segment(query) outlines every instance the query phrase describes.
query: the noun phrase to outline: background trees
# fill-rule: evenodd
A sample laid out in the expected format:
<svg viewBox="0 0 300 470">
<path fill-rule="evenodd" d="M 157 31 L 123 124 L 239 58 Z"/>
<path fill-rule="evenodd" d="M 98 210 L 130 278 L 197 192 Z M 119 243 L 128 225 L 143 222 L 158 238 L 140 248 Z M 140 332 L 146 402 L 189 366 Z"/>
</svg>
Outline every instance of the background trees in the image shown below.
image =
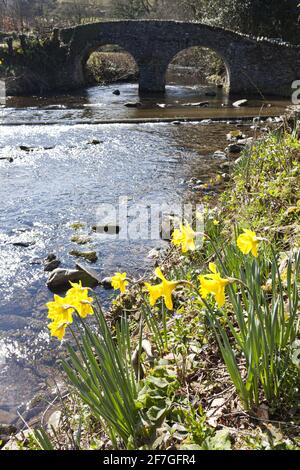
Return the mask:
<svg viewBox="0 0 300 470">
<path fill-rule="evenodd" d="M 201 21 L 258 36 L 278 37 L 291 42 L 300 42 L 300 27 L 298 22 L 299 10 L 297 5 L 300 0 L 0 0 L 0 29 L 8 30 L 12 29 L 22 31 L 29 29 L 39 29 L 55 25 L 62 26 L 92 21 L 98 21 L 105 18 L 127 18 L 131 19 L 144 18 L 173 19 L 193 21 Z"/>
</svg>

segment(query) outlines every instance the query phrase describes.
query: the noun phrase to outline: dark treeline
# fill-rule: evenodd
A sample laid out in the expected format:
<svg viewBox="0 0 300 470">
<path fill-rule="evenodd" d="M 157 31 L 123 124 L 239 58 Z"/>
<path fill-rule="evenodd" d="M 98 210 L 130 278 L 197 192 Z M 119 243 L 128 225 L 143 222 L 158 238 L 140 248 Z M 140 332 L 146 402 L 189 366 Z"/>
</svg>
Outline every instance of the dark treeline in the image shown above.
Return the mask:
<svg viewBox="0 0 300 470">
<path fill-rule="evenodd" d="M 241 32 L 258 36 L 264 36 L 283 39 L 292 42 L 300 42 L 299 10 L 298 6 L 299 0 L 0 0 L 0 31 L 26 31 L 31 30 L 44 31 L 55 26 L 64 26 L 102 20 L 109 18 L 128 18 L 132 19 L 145 18 L 172 19 L 194 21 L 200 21 L 229 28 Z"/>
</svg>

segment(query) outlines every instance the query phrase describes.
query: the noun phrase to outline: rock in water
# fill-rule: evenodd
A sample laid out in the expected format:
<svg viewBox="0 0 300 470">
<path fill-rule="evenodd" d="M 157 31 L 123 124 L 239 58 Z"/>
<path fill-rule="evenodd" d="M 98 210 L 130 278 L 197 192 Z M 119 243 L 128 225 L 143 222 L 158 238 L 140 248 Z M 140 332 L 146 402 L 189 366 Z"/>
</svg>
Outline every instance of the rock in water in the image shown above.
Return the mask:
<svg viewBox="0 0 300 470">
<path fill-rule="evenodd" d="M 49 253 L 46 258 L 45 261 L 45 263 L 48 263 L 53 261 L 57 259 L 56 255 L 53 253 Z"/>
<path fill-rule="evenodd" d="M 75 269 L 71 270 L 59 268 L 56 269 L 50 274 L 46 284 L 49 289 L 53 291 L 68 289 L 70 286 L 70 282 L 77 282 L 82 281 L 83 286 L 88 287 L 94 287 L 98 284 L 98 280 L 97 280 L 86 271 L 88 270 Z"/>
<path fill-rule="evenodd" d="M 83 258 L 92 263 L 95 263 L 98 259 L 98 257 L 95 251 L 91 251 L 81 252 L 77 250 L 73 250 L 68 253 L 72 256 L 79 258 Z"/>
<path fill-rule="evenodd" d="M 226 149 L 227 152 L 233 154 L 241 153 L 245 148 L 245 145 L 239 144 L 230 144 Z"/>
<path fill-rule="evenodd" d="M 26 233 L 13 238 L 10 243 L 14 246 L 19 247 L 27 248 L 35 244 L 35 241 L 34 241 L 32 236 L 30 235 L 26 235 Z"/>
<path fill-rule="evenodd" d="M 32 147 L 21 145 L 19 147 L 21 151 L 30 152 L 34 151 L 35 149 Z"/>
<path fill-rule="evenodd" d="M 119 96 L 120 96 L 121 93 L 120 90 L 116 89 L 118 90 L 114 90 L 113 93 L 114 95 Z"/>
<path fill-rule="evenodd" d="M 102 279 L 100 285 L 105 289 L 110 290 L 108 289 L 113 289 L 112 284 L 112 278 L 110 277 L 106 277 Z"/>
<path fill-rule="evenodd" d="M 56 259 L 53 260 L 45 263 L 44 271 L 47 272 L 51 272 L 58 268 L 61 264 L 60 260 Z"/>
<path fill-rule="evenodd" d="M 125 104 L 125 107 L 130 108 L 139 108 L 143 105 L 139 102 L 129 102 Z"/>
<path fill-rule="evenodd" d="M 91 145 L 98 145 L 103 143 L 103 142 L 99 140 L 94 138 L 95 139 L 93 139 L 89 142 L 86 144 Z"/>
<path fill-rule="evenodd" d="M 248 104 L 248 100 L 246 99 L 242 99 L 244 100 L 239 100 L 233 103 L 232 105 L 233 107 L 237 107 L 246 106 Z"/>
</svg>

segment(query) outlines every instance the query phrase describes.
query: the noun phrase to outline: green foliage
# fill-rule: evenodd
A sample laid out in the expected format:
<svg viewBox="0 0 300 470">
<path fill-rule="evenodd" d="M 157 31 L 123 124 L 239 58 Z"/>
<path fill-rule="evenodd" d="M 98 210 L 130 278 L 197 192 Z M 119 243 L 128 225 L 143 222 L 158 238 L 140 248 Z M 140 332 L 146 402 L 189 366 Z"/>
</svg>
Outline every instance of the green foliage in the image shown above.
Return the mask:
<svg viewBox="0 0 300 470">
<path fill-rule="evenodd" d="M 289 134 L 274 133 L 262 140 L 255 143 L 242 157 L 234 172 L 231 188 L 221 199 L 227 213 L 231 213 L 237 222 L 246 228 L 251 226 L 259 230 L 267 230 L 267 235 L 269 240 L 276 243 L 280 248 L 285 250 L 289 247 L 299 246 L 300 238 L 299 222 L 300 210 L 299 194 L 300 178 L 300 144 L 295 133 Z"/>
<path fill-rule="evenodd" d="M 251 409 L 254 404 L 259 405 L 261 398 L 261 386 L 265 397 L 270 404 L 279 399 L 283 390 L 286 389 L 286 381 L 287 373 L 291 368 L 295 369 L 292 360 L 292 346 L 299 330 L 299 289 L 300 251 L 287 260 L 286 279 L 284 283 L 275 254 L 270 269 L 270 289 L 266 289 L 263 271 L 259 262 L 255 261 L 237 265 L 235 271 L 239 270 L 239 276 L 243 283 L 231 288 L 229 296 L 230 300 L 226 310 L 220 316 L 210 305 L 208 309 L 209 319 L 217 337 L 222 354 L 232 380 L 246 408 Z M 223 268 L 225 274 L 230 275 L 226 268 L 227 259 L 232 255 L 225 247 Z M 237 359 L 245 361 L 245 368 L 238 365 Z M 239 260 L 234 255 L 233 260 Z"/>
<path fill-rule="evenodd" d="M 126 448 L 131 447 L 132 443 L 136 443 L 139 438 L 143 437 L 144 427 L 142 417 L 136 405 L 136 401 L 138 394 L 137 385 L 131 365 L 130 340 L 128 326 L 126 319 L 122 319 L 120 328 L 118 328 L 116 341 L 114 340 L 99 306 L 96 313 L 97 323 L 97 332 L 93 331 L 87 324 L 83 323 L 84 330 L 80 332 L 80 341 L 76 338 L 79 356 L 71 346 L 68 347 L 70 360 L 62 364 L 71 383 L 77 390 L 82 399 L 90 408 L 92 414 L 105 423 L 112 441 L 117 445 L 117 439 L 121 439 Z"/>
</svg>

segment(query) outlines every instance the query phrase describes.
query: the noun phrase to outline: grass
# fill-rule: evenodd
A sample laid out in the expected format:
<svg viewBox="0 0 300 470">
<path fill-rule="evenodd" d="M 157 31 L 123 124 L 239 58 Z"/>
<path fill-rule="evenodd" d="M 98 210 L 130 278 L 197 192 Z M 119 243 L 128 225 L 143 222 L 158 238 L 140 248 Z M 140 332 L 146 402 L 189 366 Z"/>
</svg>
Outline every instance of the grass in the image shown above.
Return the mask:
<svg viewBox="0 0 300 470">
<path fill-rule="evenodd" d="M 153 308 L 139 282 L 115 300 L 105 318 L 100 306 L 96 312 L 97 326 L 89 326 L 85 321 L 76 335 L 77 348 L 69 347 L 68 359 L 63 365 L 70 384 L 70 396 L 66 403 L 63 422 L 58 432 L 48 434 L 41 430 L 35 433 L 35 445 L 40 448 L 119 449 L 283 449 L 300 449 L 299 381 L 300 353 L 299 330 L 299 277 L 300 269 L 299 228 L 300 146 L 296 133 L 280 130 L 253 144 L 235 167 L 227 190 L 220 198 L 217 206 L 206 210 L 205 231 L 207 237 L 201 250 L 184 255 L 172 247 L 162 267 L 169 280 L 187 280 L 198 289 L 193 291 L 187 284 L 180 284 L 173 295 L 174 310 L 170 312 L 160 300 Z M 198 276 L 208 272 L 208 264 L 214 261 L 222 277 L 238 279 L 226 287 L 226 304 L 219 308 L 212 297 L 200 298 Z M 265 240 L 259 241 L 259 257 L 244 256 L 237 247 L 236 240 L 243 228 L 250 228 Z M 76 442 L 68 437 L 76 434 Z"/>
</svg>

